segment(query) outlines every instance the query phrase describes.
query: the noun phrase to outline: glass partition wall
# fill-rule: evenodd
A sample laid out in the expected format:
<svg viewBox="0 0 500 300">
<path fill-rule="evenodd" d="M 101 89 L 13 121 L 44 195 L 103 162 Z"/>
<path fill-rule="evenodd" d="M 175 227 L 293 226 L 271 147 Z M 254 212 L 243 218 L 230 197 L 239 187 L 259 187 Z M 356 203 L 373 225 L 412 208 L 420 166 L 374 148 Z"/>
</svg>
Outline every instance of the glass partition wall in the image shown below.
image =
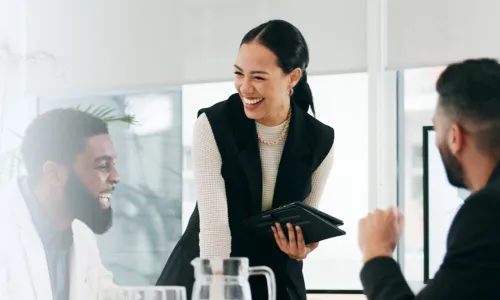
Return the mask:
<svg viewBox="0 0 500 300">
<path fill-rule="evenodd" d="M 39 113 L 58 107 L 108 106 L 119 114 L 134 114 L 139 124 L 114 123 L 109 126 L 119 157 L 117 162 L 123 182 L 117 187 L 114 200 L 115 220 L 113 228 L 98 239 L 104 263 L 114 273 L 118 283 L 131 285 L 154 284 L 171 251 L 181 235 L 197 201 L 191 161 L 192 133 L 198 110 L 225 99 L 235 91 L 233 83 L 229 82 L 190 84 L 161 90 L 56 99 L 37 98 L 36 106 Z M 368 76 L 365 72 L 333 75 L 310 76 L 309 81 L 314 97 L 318 120 L 335 128 L 334 166 L 322 198 L 319 208 L 344 220 L 347 235 L 320 243 L 320 247 L 305 261 L 304 268 L 306 284 L 311 293 L 361 293 L 359 271 L 362 265 L 357 243 L 357 222 L 368 213 L 368 150 Z M 397 201 L 404 206 L 406 219 L 403 243 L 398 247 L 403 259 L 400 263 L 409 282 L 423 282 L 422 138 L 421 127 L 430 124 L 437 99 L 434 84 L 443 67 L 399 70 L 398 99 L 399 110 L 398 121 L 400 144 L 398 155 L 399 185 L 403 192 Z M 3 135 L 9 128 L 2 128 Z"/>
</svg>

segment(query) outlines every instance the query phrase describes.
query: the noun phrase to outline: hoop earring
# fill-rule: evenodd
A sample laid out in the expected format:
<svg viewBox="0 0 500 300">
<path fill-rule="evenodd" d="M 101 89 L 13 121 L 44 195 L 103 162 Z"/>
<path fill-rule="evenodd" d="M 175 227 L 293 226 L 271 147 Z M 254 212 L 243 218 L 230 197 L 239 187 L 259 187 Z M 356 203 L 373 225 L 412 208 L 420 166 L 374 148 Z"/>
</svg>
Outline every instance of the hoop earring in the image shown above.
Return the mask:
<svg viewBox="0 0 500 300">
<path fill-rule="evenodd" d="M 290 98 L 293 94 L 294 93 L 294 89 L 292 87 L 289 92 L 289 94 Z"/>
</svg>

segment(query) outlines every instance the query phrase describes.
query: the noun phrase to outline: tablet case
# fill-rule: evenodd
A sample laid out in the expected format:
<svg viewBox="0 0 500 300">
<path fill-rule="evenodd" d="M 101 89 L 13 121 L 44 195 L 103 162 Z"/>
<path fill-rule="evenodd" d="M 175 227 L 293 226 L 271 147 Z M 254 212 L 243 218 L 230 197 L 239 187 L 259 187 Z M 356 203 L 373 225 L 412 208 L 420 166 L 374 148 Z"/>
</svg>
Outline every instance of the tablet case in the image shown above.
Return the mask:
<svg viewBox="0 0 500 300">
<path fill-rule="evenodd" d="M 288 239 L 288 230 L 285 225 L 289 223 L 295 226 L 300 226 L 303 232 L 305 244 L 317 242 L 334 237 L 345 235 L 347 233 L 338 227 L 344 224 L 342 220 L 329 215 L 310 206 L 302 202 L 295 202 L 273 209 L 265 211 L 242 222 L 242 224 L 248 229 L 262 236 L 274 239 L 273 232 L 271 228 L 276 222 L 280 223 Z"/>
</svg>

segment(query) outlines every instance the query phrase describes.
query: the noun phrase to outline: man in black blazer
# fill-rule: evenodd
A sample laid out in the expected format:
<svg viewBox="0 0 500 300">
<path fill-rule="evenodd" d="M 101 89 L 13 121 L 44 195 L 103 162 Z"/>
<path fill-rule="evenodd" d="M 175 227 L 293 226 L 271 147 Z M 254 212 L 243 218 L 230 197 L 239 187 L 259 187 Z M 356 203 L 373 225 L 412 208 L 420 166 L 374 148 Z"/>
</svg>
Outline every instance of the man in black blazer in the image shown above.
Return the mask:
<svg viewBox="0 0 500 300">
<path fill-rule="evenodd" d="M 391 257 L 400 236 L 402 225 L 402 214 L 392 208 L 386 211 L 378 210 L 361 220 L 359 226 L 359 244 L 365 263 L 360 275 L 364 290 L 369 300 L 398 300 L 421 299 L 429 300 L 488 299 L 500 299 L 500 63 L 491 59 L 475 59 L 453 64 L 447 67 L 438 80 L 436 86 L 439 97 L 433 121 L 436 134 L 436 140 L 446 171 L 449 182 L 454 186 L 467 188 L 471 193 L 457 213 L 449 230 L 447 242 L 447 251 L 443 262 L 435 276 L 418 295 L 414 295 L 404 278 L 398 265 Z"/>
</svg>

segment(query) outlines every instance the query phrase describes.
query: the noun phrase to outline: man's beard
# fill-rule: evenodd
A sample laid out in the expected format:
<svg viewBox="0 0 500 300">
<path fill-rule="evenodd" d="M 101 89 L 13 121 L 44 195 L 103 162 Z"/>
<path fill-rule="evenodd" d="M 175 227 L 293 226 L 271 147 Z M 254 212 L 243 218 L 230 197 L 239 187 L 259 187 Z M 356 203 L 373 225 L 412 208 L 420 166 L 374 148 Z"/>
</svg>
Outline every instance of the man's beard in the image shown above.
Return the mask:
<svg viewBox="0 0 500 300">
<path fill-rule="evenodd" d="M 65 193 L 66 203 L 70 213 L 77 219 L 84 223 L 96 234 L 103 234 L 109 230 L 112 225 L 112 210 L 110 206 L 107 210 L 100 207 L 99 197 L 94 197 L 91 193 L 81 182 L 77 174 L 71 169 L 65 189 Z"/>
<path fill-rule="evenodd" d="M 460 163 L 456 157 L 452 155 L 450 149 L 445 146 L 441 147 L 438 147 L 444 166 L 449 183 L 453 186 L 459 188 L 468 189 L 464 183 L 463 169 Z"/>
</svg>

